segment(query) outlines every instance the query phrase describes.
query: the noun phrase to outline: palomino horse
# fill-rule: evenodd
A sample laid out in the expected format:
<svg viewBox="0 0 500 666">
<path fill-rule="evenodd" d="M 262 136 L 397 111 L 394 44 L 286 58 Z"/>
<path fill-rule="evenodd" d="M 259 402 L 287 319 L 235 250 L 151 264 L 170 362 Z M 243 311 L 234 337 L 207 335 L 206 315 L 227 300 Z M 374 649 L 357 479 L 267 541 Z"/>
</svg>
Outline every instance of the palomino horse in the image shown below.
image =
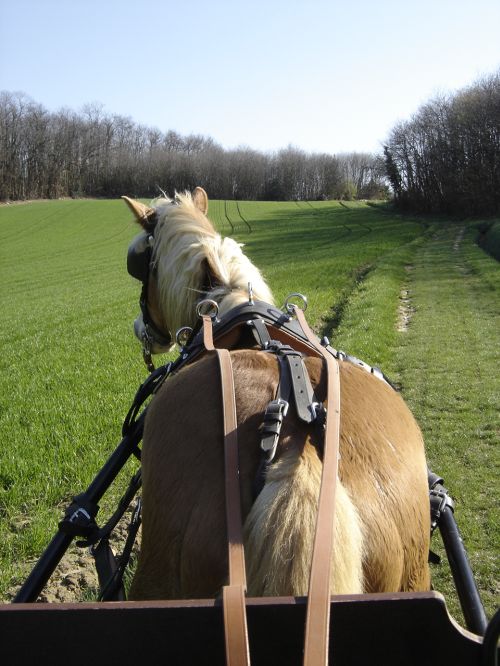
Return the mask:
<svg viewBox="0 0 500 666">
<path fill-rule="evenodd" d="M 430 524 L 426 461 L 420 429 L 399 394 L 383 381 L 351 362 L 340 363 L 341 397 L 341 423 L 339 479 L 336 497 L 334 548 L 330 579 L 331 593 L 422 591 L 430 589 L 428 563 Z M 216 359 L 208 353 L 169 378 L 153 398 L 146 418 L 142 457 L 143 479 L 143 534 L 138 566 L 130 592 L 130 599 L 208 598 L 218 596 L 227 578 L 228 563 L 225 516 L 220 381 Z M 260 427 L 266 406 L 275 396 L 279 379 L 278 364 L 273 355 L 249 347 L 244 340 L 233 340 L 231 347 L 237 411 L 241 497 L 248 590 L 248 595 L 307 595 L 322 464 L 311 429 L 291 413 L 285 419 L 274 462 L 268 467 L 263 487 L 255 498 L 253 488 L 260 461 Z M 154 209 L 125 198 L 145 232 L 141 242 L 151 245 L 150 258 L 137 275 L 145 283 L 141 303 L 143 313 L 135 323 L 136 334 L 147 341 L 152 352 L 165 351 L 172 345 L 173 333 L 182 326 L 194 326 L 197 319 L 196 304 L 204 298 L 217 301 L 220 315 L 249 300 L 248 283 L 252 284 L 255 299 L 272 304 L 272 295 L 262 277 L 234 240 L 221 238 L 207 218 L 208 198 L 200 187 L 192 193 L 155 201 Z M 316 393 L 322 401 L 325 397 L 325 371 L 321 359 L 308 356 L 304 361 Z M 128 258 L 133 264 L 137 246 Z"/>
</svg>

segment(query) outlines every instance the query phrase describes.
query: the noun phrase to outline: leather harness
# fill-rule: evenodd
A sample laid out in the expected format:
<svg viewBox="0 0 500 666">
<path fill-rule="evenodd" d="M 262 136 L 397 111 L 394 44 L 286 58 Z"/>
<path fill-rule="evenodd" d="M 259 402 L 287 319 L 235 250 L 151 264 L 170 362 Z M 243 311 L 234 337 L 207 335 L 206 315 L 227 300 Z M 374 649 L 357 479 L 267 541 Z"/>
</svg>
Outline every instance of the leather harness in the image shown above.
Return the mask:
<svg viewBox="0 0 500 666">
<path fill-rule="evenodd" d="M 224 435 L 225 484 L 229 572 L 229 582 L 223 589 L 223 598 L 226 662 L 230 666 L 249 666 L 250 658 L 245 604 L 246 582 L 239 480 L 237 420 L 233 373 L 230 352 L 237 331 L 250 327 L 262 350 L 276 354 L 280 371 L 280 380 L 275 398 L 268 405 L 264 418 L 261 445 L 263 456 L 256 493 L 261 490 L 267 466 L 272 462 L 278 442 L 281 426 L 292 397 L 298 418 L 309 424 L 316 421 L 324 433 L 320 456 L 324 460 L 310 575 L 304 647 L 304 666 L 324 666 L 328 663 L 330 595 L 330 573 L 333 548 L 335 499 L 338 471 L 340 428 L 340 382 L 339 361 L 352 362 L 389 384 L 389 380 L 376 368 L 372 368 L 358 359 L 333 349 L 326 338 L 320 342 L 308 326 L 303 311 L 295 305 L 287 305 L 287 311 L 283 312 L 266 303 L 250 300 L 234 308 L 219 319 L 216 311 L 210 316 L 198 309 L 202 326 L 190 333 L 178 359 L 164 368 L 160 368 L 151 375 L 155 393 L 169 375 L 207 353 L 217 354 L 221 376 Z M 314 356 L 324 359 L 327 372 L 327 410 L 316 400 L 302 356 Z M 125 422 L 133 421 L 140 407 L 138 403 L 132 407 Z"/>
<path fill-rule="evenodd" d="M 304 666 L 320 666 L 328 663 L 330 594 L 330 575 L 333 547 L 335 496 L 337 483 L 340 433 L 340 377 L 338 359 L 318 341 L 308 325 L 301 309 L 291 306 L 300 330 L 301 346 L 306 347 L 308 354 L 323 358 L 326 362 L 328 407 L 324 427 L 323 468 L 310 577 L 304 648 Z M 233 373 L 229 350 L 222 348 L 216 349 L 213 341 L 212 318 L 203 314 L 203 347 L 208 352 L 217 354 L 220 368 L 223 404 L 227 532 L 229 552 L 229 584 L 223 588 L 223 596 L 226 660 L 227 666 L 248 666 L 250 661 L 245 605 L 246 579 L 243 546 L 241 508 L 239 482 L 237 428 Z M 302 358 L 302 354 L 291 346 L 271 339 L 265 324 L 261 318 L 255 326 L 266 351 L 277 353 L 281 370 L 277 397 L 268 405 L 264 421 L 262 447 L 268 463 L 272 460 L 278 441 L 282 421 L 288 409 L 288 397 L 293 390 L 297 414 L 300 419 L 310 423 L 318 417 L 318 406 Z M 288 333 L 289 342 L 295 342 Z M 287 316 L 288 324 L 293 319 Z"/>
</svg>

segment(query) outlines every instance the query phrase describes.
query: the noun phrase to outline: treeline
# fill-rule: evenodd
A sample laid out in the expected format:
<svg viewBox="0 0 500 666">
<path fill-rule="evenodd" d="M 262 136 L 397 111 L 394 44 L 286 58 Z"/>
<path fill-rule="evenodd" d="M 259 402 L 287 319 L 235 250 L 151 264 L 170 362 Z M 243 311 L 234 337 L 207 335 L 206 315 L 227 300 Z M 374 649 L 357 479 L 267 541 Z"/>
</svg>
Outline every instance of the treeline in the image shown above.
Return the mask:
<svg viewBox="0 0 500 666">
<path fill-rule="evenodd" d="M 138 124 L 128 117 L 106 114 L 99 105 L 88 105 L 79 113 L 66 109 L 52 113 L 22 93 L 1 92 L 0 97 L 0 200 L 13 200 L 86 196 L 109 197 L 126 193 L 134 196 L 155 197 L 163 190 L 170 193 L 202 185 L 214 199 L 315 200 L 325 198 L 380 198 L 387 195 L 383 159 L 370 154 L 356 153 L 339 155 L 306 153 L 300 149 L 289 147 L 272 154 L 264 153 L 245 147 L 231 150 L 226 150 L 209 137 L 197 135 L 182 136 L 173 130 L 165 132 Z"/>
<path fill-rule="evenodd" d="M 392 187 L 396 204 L 403 208 L 410 208 L 426 212 L 450 213 L 464 215 L 492 215 L 500 213 L 500 72 L 484 78 L 467 88 L 447 97 L 440 96 L 423 105 L 409 121 L 402 122 L 393 128 L 384 149 L 387 175 Z"/>
</svg>

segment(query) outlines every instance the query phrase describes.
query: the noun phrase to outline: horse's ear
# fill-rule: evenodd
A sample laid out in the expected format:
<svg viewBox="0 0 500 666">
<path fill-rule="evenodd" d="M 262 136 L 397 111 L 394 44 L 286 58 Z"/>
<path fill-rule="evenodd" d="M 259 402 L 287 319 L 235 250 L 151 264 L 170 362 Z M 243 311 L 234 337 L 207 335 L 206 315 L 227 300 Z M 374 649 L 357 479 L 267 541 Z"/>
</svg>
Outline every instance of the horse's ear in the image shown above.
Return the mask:
<svg viewBox="0 0 500 666">
<path fill-rule="evenodd" d="M 200 187 L 196 187 L 192 195 L 193 201 L 196 207 L 205 215 L 207 214 L 208 210 L 208 196 L 205 190 Z"/>
<path fill-rule="evenodd" d="M 132 211 L 138 223 L 147 231 L 152 231 L 157 221 L 156 210 L 136 200 L 130 198 L 126 196 L 121 197 Z"/>
</svg>

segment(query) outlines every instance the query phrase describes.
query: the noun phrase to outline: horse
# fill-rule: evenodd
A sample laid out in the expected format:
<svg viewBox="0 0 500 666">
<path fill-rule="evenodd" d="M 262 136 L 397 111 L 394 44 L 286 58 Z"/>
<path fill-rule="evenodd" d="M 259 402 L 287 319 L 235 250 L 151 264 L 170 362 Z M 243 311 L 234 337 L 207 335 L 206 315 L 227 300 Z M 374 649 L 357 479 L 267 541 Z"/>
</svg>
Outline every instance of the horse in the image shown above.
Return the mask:
<svg viewBox="0 0 500 666">
<path fill-rule="evenodd" d="M 340 363 L 341 406 L 340 447 L 330 582 L 330 594 L 350 594 L 429 590 L 430 511 L 424 443 L 418 424 L 398 392 L 382 380 L 352 362 Z M 142 446 L 143 517 L 141 549 L 129 596 L 130 600 L 217 598 L 228 577 L 220 378 L 216 358 L 206 353 L 165 380 L 148 407 Z M 243 534 L 248 596 L 302 596 L 307 594 L 323 462 L 310 425 L 301 422 L 291 411 L 284 421 L 274 460 L 266 469 L 263 485 L 256 496 L 255 481 L 261 463 L 260 430 L 266 406 L 276 394 L 279 378 L 278 360 L 241 335 L 229 340 L 235 389 Z M 273 296 L 262 275 L 234 240 L 221 237 L 208 218 L 208 196 L 201 187 L 189 192 L 155 200 L 151 206 L 123 197 L 143 230 L 139 243 L 148 248 L 147 261 L 141 268 L 128 271 L 143 281 L 142 313 L 135 322 L 136 337 L 147 342 L 148 354 L 171 349 L 177 328 L 197 326 L 197 304 L 208 299 L 217 303 L 220 316 L 247 301 L 252 298 L 273 305 Z M 324 361 L 308 355 L 303 359 L 314 391 L 320 400 L 327 400 Z M 136 242 L 129 250 L 129 264 L 143 258 Z"/>
</svg>

